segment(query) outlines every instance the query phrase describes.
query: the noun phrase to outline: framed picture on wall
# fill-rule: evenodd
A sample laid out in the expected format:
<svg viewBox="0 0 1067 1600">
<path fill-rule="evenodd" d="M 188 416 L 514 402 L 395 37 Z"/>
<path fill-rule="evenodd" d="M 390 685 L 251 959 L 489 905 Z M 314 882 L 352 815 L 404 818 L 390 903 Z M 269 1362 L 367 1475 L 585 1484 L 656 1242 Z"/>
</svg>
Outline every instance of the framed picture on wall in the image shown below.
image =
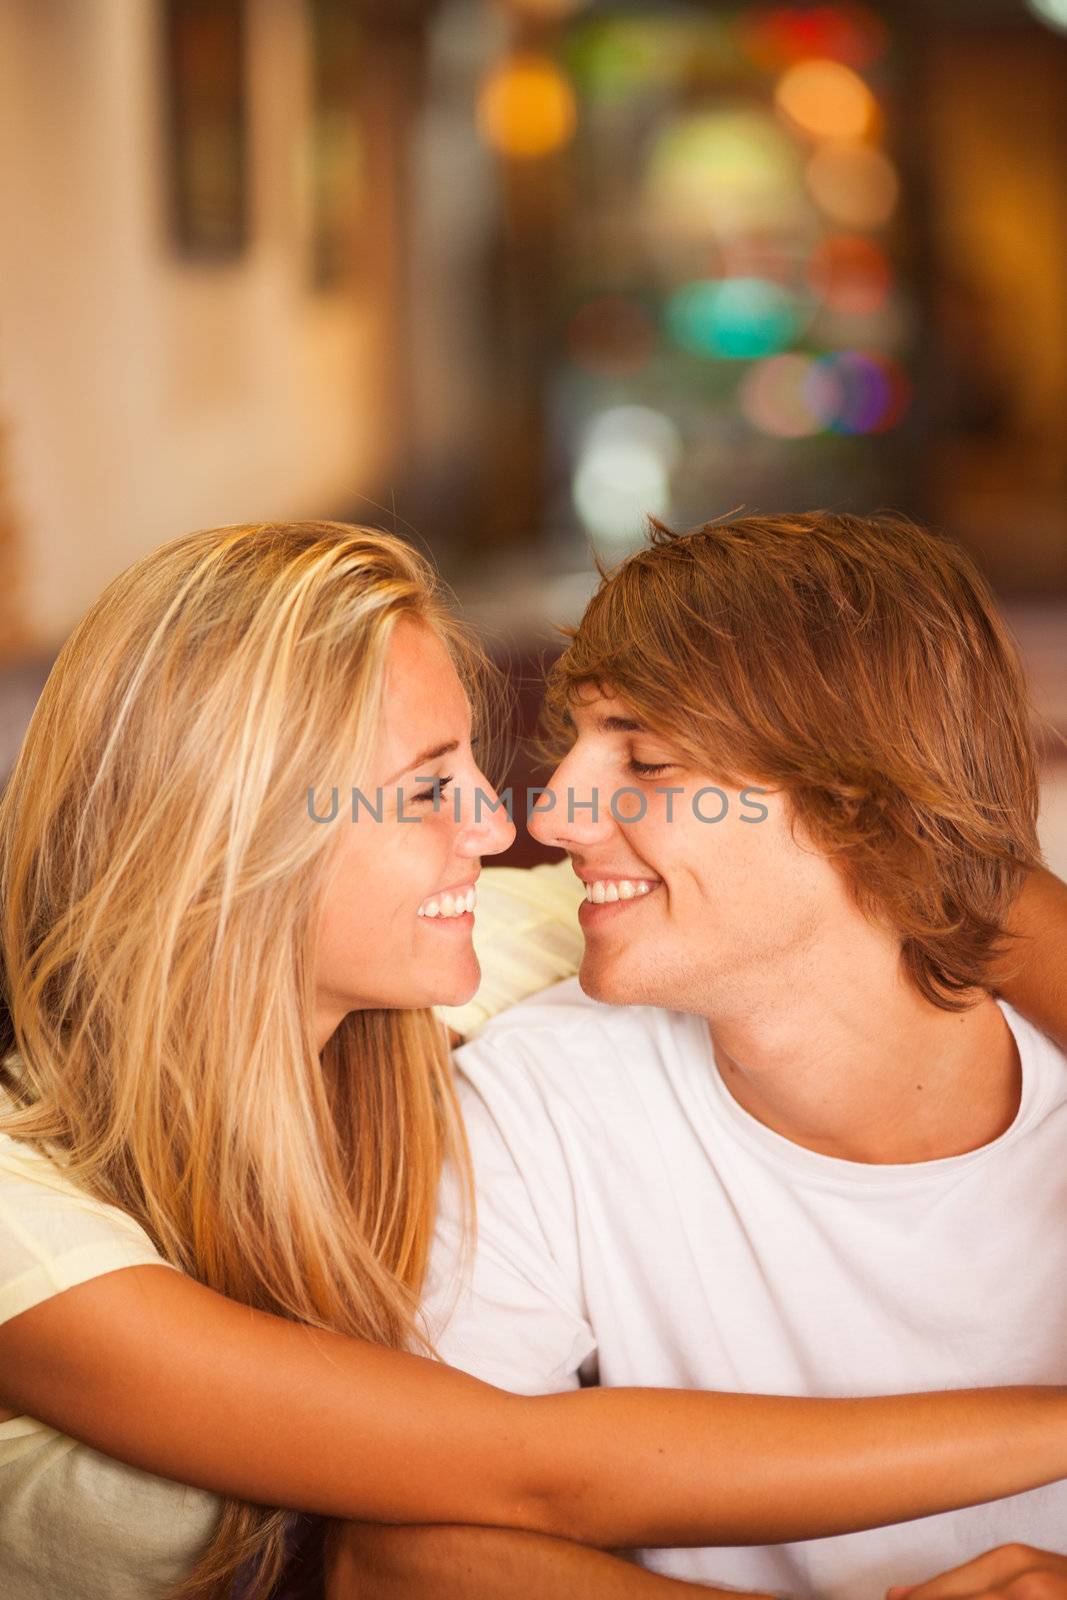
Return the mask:
<svg viewBox="0 0 1067 1600">
<path fill-rule="evenodd" d="M 249 209 L 245 0 L 163 0 L 166 99 L 168 110 L 168 177 L 171 238 L 177 253 L 185 257 L 218 262 L 239 256 L 248 245 Z"/>
</svg>

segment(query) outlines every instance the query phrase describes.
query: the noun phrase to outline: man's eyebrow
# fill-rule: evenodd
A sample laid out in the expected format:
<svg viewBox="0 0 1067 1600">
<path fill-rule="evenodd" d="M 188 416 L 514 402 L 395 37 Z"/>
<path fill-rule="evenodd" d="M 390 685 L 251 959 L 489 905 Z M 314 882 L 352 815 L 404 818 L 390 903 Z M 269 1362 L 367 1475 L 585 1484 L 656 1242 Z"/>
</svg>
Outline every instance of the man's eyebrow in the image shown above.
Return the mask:
<svg viewBox="0 0 1067 1600">
<path fill-rule="evenodd" d="M 646 725 L 632 718 L 612 715 L 599 717 L 595 722 L 596 731 L 602 733 L 646 733 L 650 731 Z M 571 730 L 577 729 L 571 710 L 563 709 L 562 718 L 563 725 Z"/>
<path fill-rule="evenodd" d="M 459 740 L 452 741 L 436 746 L 419 754 L 412 762 L 404 766 L 390 778 L 386 780 L 386 784 L 391 784 L 406 773 L 419 768 L 446 755 L 453 753 L 459 749 Z"/>
</svg>

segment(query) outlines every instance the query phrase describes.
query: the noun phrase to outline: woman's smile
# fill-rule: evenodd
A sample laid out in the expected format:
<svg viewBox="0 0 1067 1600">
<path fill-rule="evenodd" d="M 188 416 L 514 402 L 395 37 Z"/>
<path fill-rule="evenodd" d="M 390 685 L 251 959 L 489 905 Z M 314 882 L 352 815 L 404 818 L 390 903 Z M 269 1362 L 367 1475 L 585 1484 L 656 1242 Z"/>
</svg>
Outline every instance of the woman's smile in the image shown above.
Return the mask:
<svg viewBox="0 0 1067 1600">
<path fill-rule="evenodd" d="M 469 926 L 473 924 L 473 913 L 476 905 L 477 893 L 475 882 L 471 879 L 465 883 L 437 893 L 425 900 L 419 907 L 417 915 L 421 918 L 443 922 L 456 922 Z"/>
</svg>

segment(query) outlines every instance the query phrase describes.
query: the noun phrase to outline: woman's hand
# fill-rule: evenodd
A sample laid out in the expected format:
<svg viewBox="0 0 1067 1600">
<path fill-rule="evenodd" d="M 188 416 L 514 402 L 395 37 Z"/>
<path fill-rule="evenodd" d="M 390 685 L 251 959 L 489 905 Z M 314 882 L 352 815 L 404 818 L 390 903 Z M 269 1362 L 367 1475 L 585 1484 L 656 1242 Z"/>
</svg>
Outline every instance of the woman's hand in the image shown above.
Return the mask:
<svg viewBox="0 0 1067 1600">
<path fill-rule="evenodd" d="M 992 1549 L 973 1560 L 919 1585 L 890 1587 L 885 1600 L 1067 1600 L 1067 1557 L 1020 1544 L 1009 1544 Z"/>
</svg>

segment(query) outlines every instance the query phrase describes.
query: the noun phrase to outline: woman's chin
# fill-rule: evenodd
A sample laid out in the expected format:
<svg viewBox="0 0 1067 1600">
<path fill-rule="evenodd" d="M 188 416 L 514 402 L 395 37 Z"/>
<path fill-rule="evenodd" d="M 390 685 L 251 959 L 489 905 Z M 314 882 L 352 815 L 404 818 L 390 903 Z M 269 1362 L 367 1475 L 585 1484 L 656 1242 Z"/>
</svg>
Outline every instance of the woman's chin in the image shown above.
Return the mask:
<svg viewBox="0 0 1067 1600">
<path fill-rule="evenodd" d="M 460 1006 L 471 1000 L 477 991 L 481 980 L 481 972 L 477 959 L 472 953 L 469 962 L 462 973 L 450 974 L 448 978 L 435 987 L 438 991 L 430 1004 L 445 1006 Z"/>
<path fill-rule="evenodd" d="M 380 1008 L 408 1010 L 422 1010 L 437 1006 L 455 1007 L 465 1004 L 475 995 L 481 980 L 481 973 L 477 958 L 471 950 L 461 957 L 457 953 L 448 964 L 440 963 L 428 970 L 425 962 L 409 974 L 395 973 L 387 995 L 361 997 L 358 1008 Z"/>
</svg>

